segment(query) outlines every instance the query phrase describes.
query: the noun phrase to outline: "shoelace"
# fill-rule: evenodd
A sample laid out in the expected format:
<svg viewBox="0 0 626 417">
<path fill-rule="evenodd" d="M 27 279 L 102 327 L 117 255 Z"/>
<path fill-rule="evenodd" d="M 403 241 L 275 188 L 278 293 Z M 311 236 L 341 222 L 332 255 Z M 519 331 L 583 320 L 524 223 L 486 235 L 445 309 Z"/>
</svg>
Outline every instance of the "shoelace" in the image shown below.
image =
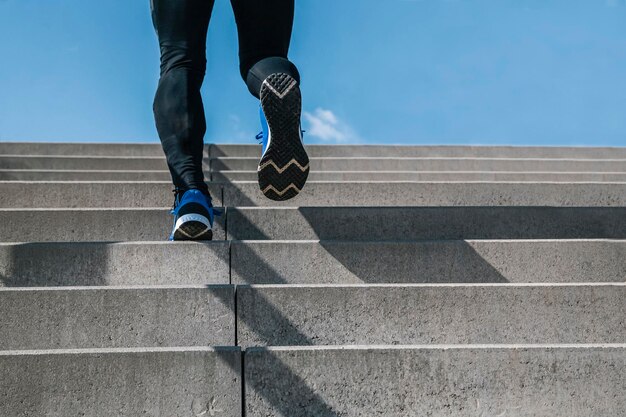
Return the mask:
<svg viewBox="0 0 626 417">
<path fill-rule="evenodd" d="M 260 131 L 256 136 L 255 134 L 255 138 L 259 144 L 262 144 L 263 138 L 263 131 Z M 301 129 L 302 138 L 304 139 L 304 133 L 307 131 Z"/>
</svg>

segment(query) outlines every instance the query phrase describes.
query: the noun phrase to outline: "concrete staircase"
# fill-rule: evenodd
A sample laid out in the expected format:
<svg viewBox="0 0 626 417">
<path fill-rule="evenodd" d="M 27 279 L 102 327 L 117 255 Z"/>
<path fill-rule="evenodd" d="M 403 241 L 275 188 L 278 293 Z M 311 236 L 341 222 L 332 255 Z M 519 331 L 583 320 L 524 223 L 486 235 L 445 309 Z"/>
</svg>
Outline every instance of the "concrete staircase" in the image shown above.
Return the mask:
<svg viewBox="0 0 626 417">
<path fill-rule="evenodd" d="M 72 144 L 0 143 L 0 416 L 315 416 L 334 417 L 373 416 L 626 416 L 626 148 L 310 146 L 312 175 L 302 195 L 282 205 L 263 198 L 254 180 L 258 146 L 207 145 L 206 173 L 215 202 L 227 209 L 216 225 L 213 243 L 169 243 L 171 187 L 159 144 Z"/>
</svg>

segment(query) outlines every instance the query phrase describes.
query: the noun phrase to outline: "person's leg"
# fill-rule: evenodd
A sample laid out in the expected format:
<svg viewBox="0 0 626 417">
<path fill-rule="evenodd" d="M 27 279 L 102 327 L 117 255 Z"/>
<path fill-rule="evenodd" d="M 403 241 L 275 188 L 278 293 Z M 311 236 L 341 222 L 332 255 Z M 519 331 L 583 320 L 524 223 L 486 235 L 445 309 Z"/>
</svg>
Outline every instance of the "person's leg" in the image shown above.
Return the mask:
<svg viewBox="0 0 626 417">
<path fill-rule="evenodd" d="M 161 54 L 160 78 L 153 106 L 156 125 L 176 191 L 174 214 L 174 225 L 169 240 L 212 240 L 213 208 L 202 170 L 203 148 L 203 139 L 206 129 L 206 123 L 200 89 L 204 78 L 206 66 L 206 36 L 214 0 L 151 0 L 152 18 L 158 36 Z"/>
<path fill-rule="evenodd" d="M 206 36 L 214 0 L 151 0 L 152 18 L 159 42 L 161 54 L 160 78 L 153 106 L 155 122 L 175 187 L 180 190 L 197 189 L 208 195 L 208 189 L 204 181 L 202 166 L 203 150 L 203 139 L 206 129 L 206 123 L 200 89 L 204 78 L 206 66 Z"/>
<path fill-rule="evenodd" d="M 294 15 L 294 0 L 231 0 L 238 30 L 240 67 L 240 72 L 250 91 L 258 99 L 262 83 L 270 75 L 276 73 L 286 73 L 293 77 L 296 81 L 300 82 L 300 76 L 295 65 L 288 60 L 288 52 L 291 39 Z"/>
<path fill-rule="evenodd" d="M 260 99 L 261 107 L 261 122 L 263 130 L 263 149 L 258 168 L 259 186 L 264 195 L 270 199 L 282 201 L 295 197 L 303 188 L 309 173 L 309 160 L 303 145 L 300 122 L 301 110 L 300 76 L 295 65 L 288 60 L 288 53 L 294 17 L 294 0 L 231 0 L 237 24 L 239 39 L 240 72 L 252 95 Z"/>
</svg>

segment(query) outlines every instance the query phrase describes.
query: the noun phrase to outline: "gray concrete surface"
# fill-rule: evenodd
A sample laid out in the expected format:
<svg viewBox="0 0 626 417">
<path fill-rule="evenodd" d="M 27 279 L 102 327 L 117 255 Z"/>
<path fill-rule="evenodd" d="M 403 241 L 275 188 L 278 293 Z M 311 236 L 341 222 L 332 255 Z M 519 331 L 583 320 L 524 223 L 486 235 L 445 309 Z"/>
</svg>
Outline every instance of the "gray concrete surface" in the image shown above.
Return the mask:
<svg viewBox="0 0 626 417">
<path fill-rule="evenodd" d="M 255 172 L 261 147 L 257 145 L 205 145 L 204 175 L 230 184 L 211 184 L 216 202 L 231 206 L 215 225 L 215 243 L 165 243 L 172 225 L 170 179 L 160 145 L 4 143 L 0 143 L 0 181 L 0 217 L 0 416 L 242 416 L 242 395 L 248 416 L 557 416 L 626 416 L 626 303 L 626 148 L 308 146 L 313 171 L 304 194 L 286 204 L 259 199 Z M 208 346 L 242 344 L 301 345 L 281 348 L 250 348 L 243 356 L 238 347 L 209 349 Z M 237 305 L 233 284 L 272 284 L 239 287 Z M 245 393 L 241 366 L 246 368 Z M 224 242 L 226 229 L 233 242 Z M 578 343 L 556 346 L 545 343 Z"/>
<path fill-rule="evenodd" d="M 0 243 L 0 286 L 21 287 L 43 286 L 176 285 L 229 284 L 229 256 L 232 270 L 232 282 L 237 284 L 410 283 L 625 282 L 626 273 L 626 242 L 621 240 L 564 240 L 474 241 L 451 240 L 447 241 L 378 242 L 312 241 L 217 241 L 205 243 L 187 242 L 137 242 L 115 243 L 87 242 L 51 243 Z"/>
<path fill-rule="evenodd" d="M 623 343 L 626 339 L 626 284 L 609 284 L 515 285 L 507 284 L 464 285 L 460 284 L 437 285 L 419 284 L 380 285 L 366 284 L 346 286 L 332 285 L 302 286 L 269 285 L 237 286 L 237 341 L 242 346 L 352 345 L 467 344 L 563 343 Z"/>
<path fill-rule="evenodd" d="M 231 245 L 231 276 L 233 284 L 324 284 L 393 283 L 527 283 L 626 282 L 626 240 L 449 240 L 445 241 L 374 242 L 316 241 L 233 241 Z"/>
<path fill-rule="evenodd" d="M 26 181 L 22 182 L 6 181 L 0 183 L 0 187 L 3 191 L 0 195 L 0 208 L 110 208 L 121 207 L 125 208 L 140 207 L 171 207 L 174 201 L 173 186 L 170 182 L 53 182 L 34 182 Z M 209 188 L 215 207 L 222 205 L 222 185 L 210 183 Z"/>
<path fill-rule="evenodd" d="M 314 171 L 309 173 L 308 181 L 510 181 L 519 182 L 523 181 L 536 182 L 626 182 L 626 173 L 594 172 L 513 172 L 487 171 L 452 171 L 448 172 L 436 171 Z M 256 171 L 222 171 L 211 173 L 211 180 L 221 182 L 246 181 L 257 181 L 258 175 Z M 23 173 L 8 170 L 4 172 L 0 170 L 0 179 L 12 175 L 15 180 L 31 175 L 36 180 L 44 176 L 34 177 L 39 174 L 25 172 Z M 61 173 L 53 173 L 49 175 L 57 175 L 62 180 Z"/>
<path fill-rule="evenodd" d="M 15 289 L 0 289 L 0 350 L 141 347 L 197 346 L 223 346 L 235 344 L 234 286 L 226 285 L 219 286 L 130 288 L 126 287 L 83 287 Z"/>
<path fill-rule="evenodd" d="M 626 206 L 626 183 L 495 183 L 393 182 L 308 182 L 305 191 L 295 198 L 283 203 L 267 199 L 260 191 L 257 181 L 231 184 L 210 183 L 209 188 L 215 205 L 242 206 L 397 206 L 560 206 L 579 207 Z M 18 208 L 149 207 L 165 207 L 173 203 L 172 185 L 168 182 L 0 182 L 0 208 Z"/>
<path fill-rule="evenodd" d="M 330 157 L 328 158 L 310 158 L 310 166 L 312 171 L 409 171 L 521 171 L 610 172 L 626 172 L 626 159 L 537 159 L 529 158 L 525 159 L 517 158 L 391 158 L 373 157 L 369 158 L 347 157 Z M 222 158 L 212 158 L 209 163 L 212 171 L 239 170 L 257 170 L 259 157 L 242 158 L 236 157 L 232 158 L 224 157 Z"/>
<path fill-rule="evenodd" d="M 502 157 L 571 158 L 605 158 L 626 157 L 626 147 L 568 147 L 486 146 L 461 146 L 353 145 L 307 145 L 307 152 L 314 157 L 344 156 L 383 157 L 403 156 L 414 157 Z M 163 156 L 163 151 L 156 137 L 154 143 L 61 143 L 39 142 L 0 142 L 0 154 L 39 155 L 83 155 L 106 156 Z M 224 144 L 205 144 L 205 156 L 210 151 L 213 156 L 228 156 L 259 157 L 262 147 L 253 143 L 240 145 Z"/>
<path fill-rule="evenodd" d="M 139 285 L 184 285 L 229 284 L 229 243 L 225 241 L 201 242 L 159 242 L 102 243 L 98 242 L 40 243 L 0 243 L 0 287 L 102 286 Z"/>
<path fill-rule="evenodd" d="M 511 172 L 538 171 L 567 172 L 626 172 L 626 159 L 559 159 L 507 158 L 414 158 L 354 157 L 330 157 L 326 158 L 311 158 L 311 171 L 487 171 L 507 171 Z M 0 169 L 74 170 L 163 170 L 167 168 L 164 156 L 137 157 L 117 156 L 66 156 L 8 155 L 0 155 Z M 259 157 L 240 158 L 219 157 L 204 160 L 204 168 L 218 172 L 227 170 L 254 171 L 258 166 Z"/>
<path fill-rule="evenodd" d="M 468 157 L 521 158 L 527 157 L 542 158 L 626 158 L 626 147 L 560 147 L 538 146 L 531 147 L 525 146 L 427 146 L 361 145 L 306 145 L 307 153 L 313 157 L 337 157 L 342 156 L 353 157 Z M 253 144 L 210 144 L 210 156 L 218 157 L 222 156 L 233 157 L 260 157 L 261 146 Z"/>
<path fill-rule="evenodd" d="M 0 352 L 0 415 L 8 417 L 19 416 L 36 416 L 59 417 L 77 416 L 94 417 L 130 417 L 145 416 L 162 417 L 185 416 L 193 417 L 204 416 L 237 417 L 242 416 L 241 387 L 241 355 L 238 347 L 222 348 L 137 349 Z"/>
<path fill-rule="evenodd" d="M 245 355 L 245 409 L 248 416 L 335 417 L 368 417 L 376 415 L 388 417 L 437 417 L 482 416 L 531 417 L 541 416 L 560 417 L 625 416 L 626 405 L 626 345 L 612 346 L 514 347 L 508 346 L 486 347 L 441 347 L 353 348 L 297 348 L 248 350 Z"/>
<path fill-rule="evenodd" d="M 167 209 L 95 209 L 0 209 L 0 242 L 66 242 L 89 241 L 108 241 L 112 242 L 127 241 L 165 241 L 171 232 L 173 221 L 173 217 Z M 225 235 L 223 225 L 225 216 L 217 217 L 213 227 L 214 231 L 214 240 L 223 240 Z"/>
<path fill-rule="evenodd" d="M 233 283 L 239 284 L 404 283 L 606 282 L 624 282 L 626 275 L 626 242 L 621 240 L 576 240 L 462 241 L 445 241 L 404 242 L 280 241 L 217 241 L 205 243 L 187 242 L 138 242 L 116 243 L 86 242 L 54 243 L 0 243 L 0 286 L 17 287 L 48 286 L 173 285 L 229 284 L 229 256 Z"/>
<path fill-rule="evenodd" d="M 163 170 L 126 171 L 118 170 L 49 170 L 15 169 L 0 169 L 0 180 L 5 181 L 164 181 L 169 182 L 171 179 L 169 171 Z M 210 176 L 205 174 L 207 179 Z"/>
<path fill-rule="evenodd" d="M 384 241 L 438 239 L 486 239 L 623 238 L 626 234 L 626 208 L 475 207 L 444 207 L 440 208 L 402 207 L 305 207 L 301 208 L 230 208 L 227 214 L 216 218 L 214 226 L 214 240 L 224 240 L 224 222 L 228 223 L 229 239 L 244 240 L 292 239 L 297 240 L 379 240 Z M 151 241 L 165 240 L 171 228 L 172 216 L 164 209 L 0 209 L 0 242 Z"/>
<path fill-rule="evenodd" d="M 57 143 L 45 142 L 4 142 L 0 143 L 0 154 L 23 155 L 41 155 L 92 156 L 163 156 L 163 151 L 160 143 L 155 143 L 65 143 L 61 142 Z M 205 153 L 209 152 L 207 147 Z"/>
<path fill-rule="evenodd" d="M 309 174 L 308 181 L 494 181 L 565 182 L 626 182 L 626 173 L 596 172 L 509 172 L 487 171 L 456 171 L 448 172 L 426 171 L 314 171 Z M 156 181 L 171 181 L 169 172 L 165 170 L 126 171 L 118 170 L 42 170 L 20 169 L 0 169 L 0 180 L 5 181 Z M 212 173 L 206 170 L 205 177 L 216 182 L 251 181 L 257 181 L 257 171 L 225 171 Z"/>
<path fill-rule="evenodd" d="M 49 156 L 23 155 L 0 155 L 0 168 L 5 169 L 60 169 L 65 170 L 70 169 L 87 170 L 163 170 L 167 169 L 166 161 L 164 156 L 145 156 L 139 157 L 117 156 Z"/>
<path fill-rule="evenodd" d="M 448 239 L 525 239 L 626 238 L 626 207 L 614 208 L 565 208 L 543 207 L 432 207 L 428 208 L 376 207 L 301 207 L 297 208 L 234 208 L 228 210 L 227 227 L 229 239 L 246 240 L 318 240 L 392 241 L 401 240 Z"/>
<path fill-rule="evenodd" d="M 308 182 L 303 191 L 298 196 L 283 203 L 267 199 L 261 192 L 257 181 L 224 185 L 224 204 L 235 207 L 258 206 L 274 207 L 279 206 L 446 206 L 532 206 L 597 207 L 607 206 L 626 207 L 626 183 L 605 184 L 591 183 L 506 183 L 472 182 L 468 183 L 422 182 Z"/>
</svg>

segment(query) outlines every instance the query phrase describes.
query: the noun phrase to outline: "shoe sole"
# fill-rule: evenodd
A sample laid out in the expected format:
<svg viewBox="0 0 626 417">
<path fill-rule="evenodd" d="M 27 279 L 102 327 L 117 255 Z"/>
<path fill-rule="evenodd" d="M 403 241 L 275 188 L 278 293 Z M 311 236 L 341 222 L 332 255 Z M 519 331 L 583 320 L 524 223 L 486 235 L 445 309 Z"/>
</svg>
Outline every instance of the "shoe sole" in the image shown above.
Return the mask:
<svg viewBox="0 0 626 417">
<path fill-rule="evenodd" d="M 258 168 L 258 180 L 261 191 L 267 198 L 277 201 L 283 201 L 288 200 L 298 195 L 305 185 L 309 172 L 309 159 L 301 140 L 300 124 L 301 112 L 301 93 L 297 81 L 287 74 L 278 73 L 270 75 L 263 83 L 260 94 L 261 105 L 271 132 L 271 140 L 265 153 L 260 160 Z"/>
<path fill-rule="evenodd" d="M 173 238 L 174 241 L 201 241 L 212 240 L 213 234 L 211 229 L 207 229 L 207 225 L 201 222 L 193 221 L 187 221 L 182 224 L 174 231 Z"/>
</svg>

